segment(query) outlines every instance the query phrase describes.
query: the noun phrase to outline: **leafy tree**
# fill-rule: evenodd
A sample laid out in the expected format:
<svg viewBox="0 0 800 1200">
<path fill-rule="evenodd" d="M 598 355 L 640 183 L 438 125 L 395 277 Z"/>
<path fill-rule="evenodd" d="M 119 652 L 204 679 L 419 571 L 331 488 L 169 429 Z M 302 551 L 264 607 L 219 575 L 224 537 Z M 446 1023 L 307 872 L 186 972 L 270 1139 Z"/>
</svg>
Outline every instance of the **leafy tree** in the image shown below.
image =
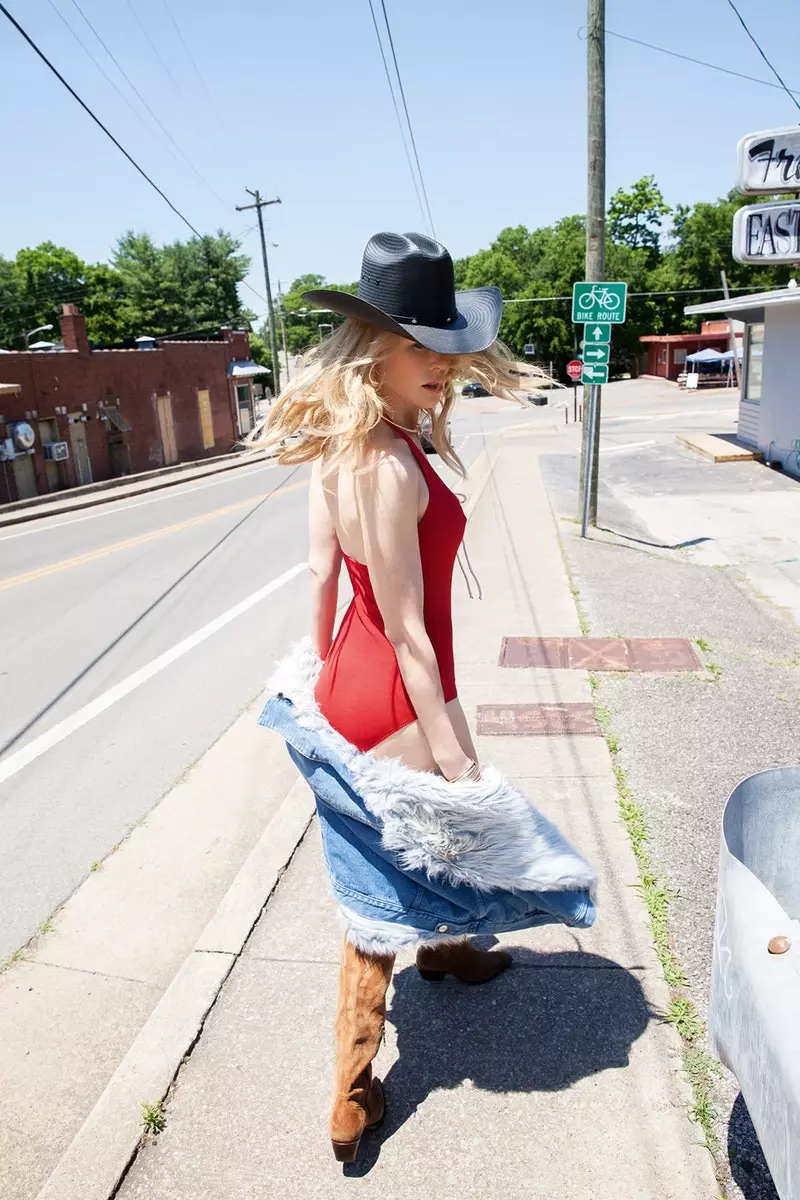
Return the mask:
<svg viewBox="0 0 800 1200">
<path fill-rule="evenodd" d="M 608 234 L 612 242 L 634 250 L 644 248 L 659 253 L 662 219 L 672 211 L 665 201 L 653 175 L 644 177 L 634 183 L 629 193 L 619 188 L 612 197 L 608 209 Z"/>
</svg>

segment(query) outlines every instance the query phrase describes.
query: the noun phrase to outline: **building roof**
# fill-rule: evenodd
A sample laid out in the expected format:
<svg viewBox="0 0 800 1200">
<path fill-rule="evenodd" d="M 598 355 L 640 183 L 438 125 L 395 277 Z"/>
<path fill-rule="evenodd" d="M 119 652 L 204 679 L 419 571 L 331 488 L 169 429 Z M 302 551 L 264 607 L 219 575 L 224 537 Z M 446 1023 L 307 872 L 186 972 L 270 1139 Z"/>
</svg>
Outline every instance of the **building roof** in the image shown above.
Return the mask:
<svg viewBox="0 0 800 1200">
<path fill-rule="evenodd" d="M 766 308 L 782 307 L 787 305 L 800 304 L 800 287 L 788 287 L 770 291 L 689 306 L 684 309 L 685 314 L 714 314 L 733 315 L 745 321 L 763 321 Z"/>
<path fill-rule="evenodd" d="M 692 333 L 665 335 L 667 334 L 641 335 L 638 341 L 648 343 L 675 343 L 717 341 L 724 340 L 729 336 L 727 332 L 710 333 Z"/>
</svg>

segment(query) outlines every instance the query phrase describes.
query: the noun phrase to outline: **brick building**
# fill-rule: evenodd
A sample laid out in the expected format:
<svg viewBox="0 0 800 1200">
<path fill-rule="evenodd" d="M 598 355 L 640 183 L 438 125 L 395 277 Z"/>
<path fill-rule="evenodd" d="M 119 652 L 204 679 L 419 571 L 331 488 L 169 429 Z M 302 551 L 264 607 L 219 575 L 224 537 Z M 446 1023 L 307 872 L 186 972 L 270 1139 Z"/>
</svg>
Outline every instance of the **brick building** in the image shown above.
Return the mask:
<svg viewBox="0 0 800 1200">
<path fill-rule="evenodd" d="M 12 501 L 123 475 L 134 474 L 178 462 L 197 460 L 232 451 L 239 437 L 250 430 L 253 418 L 253 377 L 263 370 L 250 361 L 247 333 L 225 328 L 217 340 L 193 341 L 138 339 L 131 348 L 100 350 L 89 348 L 83 316 L 74 305 L 64 304 L 61 319 L 63 349 L 0 353 L 0 502 Z"/>
<path fill-rule="evenodd" d="M 679 376 L 686 371 L 686 356 L 706 348 L 714 350 L 724 351 L 728 349 L 730 341 L 730 329 L 728 321 L 709 321 L 703 322 L 700 333 L 665 335 L 661 334 L 640 336 L 639 341 L 647 346 L 647 361 L 641 373 L 651 377 L 677 381 Z M 741 333 L 737 333 L 737 338 L 741 339 Z"/>
</svg>

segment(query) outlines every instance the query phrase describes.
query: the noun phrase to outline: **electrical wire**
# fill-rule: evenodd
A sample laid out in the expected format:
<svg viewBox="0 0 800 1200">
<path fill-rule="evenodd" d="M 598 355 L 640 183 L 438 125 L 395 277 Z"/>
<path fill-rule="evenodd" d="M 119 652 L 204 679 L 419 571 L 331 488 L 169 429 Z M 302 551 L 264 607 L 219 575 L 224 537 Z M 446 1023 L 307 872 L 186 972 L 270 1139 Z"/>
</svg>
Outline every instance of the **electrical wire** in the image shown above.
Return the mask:
<svg viewBox="0 0 800 1200">
<path fill-rule="evenodd" d="M 387 81 L 409 169 L 423 220 L 427 224 L 428 219 L 411 157 L 405 132 L 386 57 L 372 0 L 368 0 L 374 28 Z"/>
<path fill-rule="evenodd" d="M 606 35 L 612 37 L 659 52 L 663 54 L 731 76 L 778 90 L 785 90 L 783 85 L 777 84 L 712 63 L 689 56 L 646 41 L 616 32 L 606 28 Z M 791 93 L 793 89 L 788 89 Z M 796 90 L 799 95 L 800 90 Z"/>
<path fill-rule="evenodd" d="M 162 67 L 178 93 L 182 96 L 181 90 L 154 42 L 152 40 L 146 27 L 141 20 L 133 5 L 132 0 L 127 0 L 127 5 L 136 22 Z"/>
<path fill-rule="evenodd" d="M 81 7 L 77 0 L 71 0 L 71 2 L 100 44 L 145 108 L 181 157 L 195 175 L 220 204 L 229 210 L 229 206 L 208 182 L 188 157 L 174 138 L 158 117 L 126 72 L 118 60 Z"/>
<path fill-rule="evenodd" d="M 696 288 L 628 293 L 628 299 L 662 296 L 692 295 L 710 293 L 724 293 L 724 289 L 720 287 L 712 288 Z M 503 305 L 531 303 L 561 302 L 572 301 L 572 294 L 560 296 L 517 298 L 503 300 Z M 754 285 L 740 286 L 729 288 L 731 292 L 761 292 L 765 288 L 761 285 Z"/>
<path fill-rule="evenodd" d="M 169 152 L 169 148 L 159 133 L 149 124 L 145 118 L 110 76 L 92 52 L 69 23 L 56 5 L 54 0 L 46 0 L 57 16 L 108 83 L 145 128 L 151 136 L 154 136 Z"/>
<path fill-rule="evenodd" d="M 198 238 L 203 237 L 199 232 L 169 198 L 128 152 L 72 87 L 30 36 L 26 32 L 0 0 L 0 11 L 9 21 L 67 90 L 137 171 L 160 196 L 170 208 L 179 218 Z"/>
<path fill-rule="evenodd" d="M 418 173 L 432 235 L 436 239 L 436 233 L 429 203 L 412 124 L 410 118 L 400 71 L 396 54 L 386 6 L 385 0 L 380 0 L 399 88 Z"/>
<path fill-rule="evenodd" d="M 800 111 L 800 104 L 769 59 L 756 38 L 749 28 L 733 0 L 727 0 L 729 6 L 736 16 L 742 27 L 764 61 L 783 89 L 798 109 Z"/>
</svg>

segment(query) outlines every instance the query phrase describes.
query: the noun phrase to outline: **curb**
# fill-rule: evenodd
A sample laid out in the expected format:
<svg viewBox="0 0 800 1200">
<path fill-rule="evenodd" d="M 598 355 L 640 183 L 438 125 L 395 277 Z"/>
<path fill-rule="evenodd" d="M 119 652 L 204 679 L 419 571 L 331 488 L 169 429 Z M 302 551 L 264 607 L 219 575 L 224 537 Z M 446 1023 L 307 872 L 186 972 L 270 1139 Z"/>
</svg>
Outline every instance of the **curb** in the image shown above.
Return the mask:
<svg viewBox="0 0 800 1200">
<path fill-rule="evenodd" d="M 164 1100 L 185 1059 L 202 1034 L 205 1022 L 255 927 L 310 826 L 315 810 L 314 797 L 302 779 L 296 780 L 233 881 L 201 935 L 125 1055 L 95 1105 L 37 1196 L 35 1200 L 108 1200 L 115 1195 L 143 1143 L 141 1104 Z M 470 519 L 493 474 L 500 448 L 493 454 L 485 445 L 472 467 L 483 471 L 463 510 Z"/>
<path fill-rule="evenodd" d="M 230 461 L 230 456 L 225 456 L 224 461 L 192 474 L 188 472 L 199 464 L 186 464 L 186 472 L 165 468 L 152 473 L 152 478 L 141 478 L 136 491 L 124 493 L 123 488 L 137 477 L 125 477 L 125 481 L 108 481 L 108 487 L 99 487 L 72 500 L 67 500 L 55 510 L 41 511 L 44 505 L 30 504 L 18 511 L 0 510 L 0 528 L 11 527 L 32 521 L 56 517 L 120 500 L 133 499 L 151 492 L 187 483 L 271 459 L 272 455 L 263 454 L 256 457 L 245 459 L 236 455 L 236 461 Z"/>
<path fill-rule="evenodd" d="M 37 1196 L 37 1200 L 108 1200 L 116 1192 L 139 1148 L 143 1134 L 140 1104 L 164 1099 L 185 1057 L 195 1044 L 227 978 L 308 829 L 315 810 L 313 796 L 301 779 L 292 787 L 223 898 L 217 910 L 124 1057 L 88 1117 Z"/>
</svg>

